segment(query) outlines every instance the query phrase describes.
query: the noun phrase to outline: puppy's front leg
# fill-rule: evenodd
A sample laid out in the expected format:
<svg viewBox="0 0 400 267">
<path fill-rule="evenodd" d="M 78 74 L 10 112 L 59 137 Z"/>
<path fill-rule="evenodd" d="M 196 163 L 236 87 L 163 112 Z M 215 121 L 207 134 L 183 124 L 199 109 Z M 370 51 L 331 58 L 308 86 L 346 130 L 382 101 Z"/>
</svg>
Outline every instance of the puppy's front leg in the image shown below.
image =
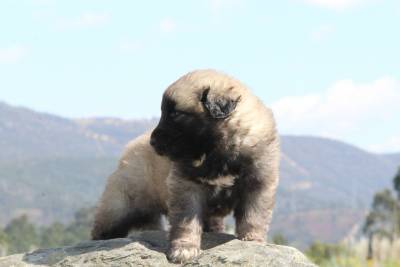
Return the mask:
<svg viewBox="0 0 400 267">
<path fill-rule="evenodd" d="M 238 238 L 245 241 L 257 241 L 261 242 L 265 240 L 271 220 L 275 199 L 275 193 L 278 182 L 278 175 L 277 168 L 269 169 L 267 173 L 260 171 L 243 178 L 244 180 L 238 203 L 235 209 L 234 214 L 236 221 L 236 230 Z"/>
<path fill-rule="evenodd" d="M 174 175 L 172 175 L 168 178 L 169 194 L 169 212 L 168 210 L 169 221 L 171 226 L 169 236 L 170 245 L 169 246 L 168 257 L 170 261 L 177 263 L 182 263 L 187 261 L 198 255 L 200 251 L 202 228 L 202 213 L 204 198 L 202 192 L 201 186 L 192 182 Z"/>
</svg>

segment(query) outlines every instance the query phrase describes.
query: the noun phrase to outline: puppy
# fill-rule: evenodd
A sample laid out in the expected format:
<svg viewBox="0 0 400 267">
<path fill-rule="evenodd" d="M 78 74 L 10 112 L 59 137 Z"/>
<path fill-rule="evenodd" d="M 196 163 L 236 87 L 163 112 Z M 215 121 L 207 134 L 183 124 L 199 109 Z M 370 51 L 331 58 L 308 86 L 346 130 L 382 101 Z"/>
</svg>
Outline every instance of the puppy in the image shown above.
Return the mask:
<svg viewBox="0 0 400 267">
<path fill-rule="evenodd" d="M 236 232 L 239 239 L 250 241 L 264 241 L 271 219 L 276 189 L 279 178 L 279 140 L 272 112 L 240 82 L 224 74 L 211 70 L 198 70 L 185 75 L 168 87 L 164 94 L 161 107 L 162 113 L 158 126 L 150 133 L 145 134 L 129 144 L 121 160 L 118 168 L 110 177 L 97 209 L 92 235 L 93 239 L 106 239 L 126 236 L 131 229 L 161 229 L 161 215 L 167 215 L 170 224 L 168 257 L 171 261 L 179 263 L 185 262 L 198 255 L 200 248 L 202 231 L 224 232 L 224 217 L 233 211 L 236 222 Z"/>
</svg>

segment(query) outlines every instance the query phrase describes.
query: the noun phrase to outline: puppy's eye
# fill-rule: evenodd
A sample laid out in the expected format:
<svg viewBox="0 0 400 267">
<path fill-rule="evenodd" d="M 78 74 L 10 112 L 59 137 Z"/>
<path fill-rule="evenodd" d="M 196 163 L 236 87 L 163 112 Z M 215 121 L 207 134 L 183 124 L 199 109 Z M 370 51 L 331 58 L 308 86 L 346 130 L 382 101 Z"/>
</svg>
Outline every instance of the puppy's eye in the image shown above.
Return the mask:
<svg viewBox="0 0 400 267">
<path fill-rule="evenodd" d="M 171 110 L 168 114 L 169 117 L 173 119 L 185 117 L 189 117 L 193 115 L 192 114 L 188 112 L 179 110 Z"/>
</svg>

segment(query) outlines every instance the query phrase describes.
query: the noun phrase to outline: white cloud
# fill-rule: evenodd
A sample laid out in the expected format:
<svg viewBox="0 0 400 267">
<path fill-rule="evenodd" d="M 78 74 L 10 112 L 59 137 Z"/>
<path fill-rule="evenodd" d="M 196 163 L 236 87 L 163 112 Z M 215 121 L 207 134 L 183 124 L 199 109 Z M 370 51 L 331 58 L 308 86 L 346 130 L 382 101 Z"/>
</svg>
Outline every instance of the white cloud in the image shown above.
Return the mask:
<svg viewBox="0 0 400 267">
<path fill-rule="evenodd" d="M 394 136 L 390 137 L 382 142 L 382 143 L 370 145 L 368 148 L 370 151 L 374 151 L 383 153 L 394 152 L 398 153 L 400 150 L 400 133 L 398 136 Z"/>
<path fill-rule="evenodd" d="M 271 105 L 277 118 L 279 128 L 285 133 L 296 134 L 306 134 L 319 135 L 341 139 L 346 139 L 349 135 L 360 132 L 367 133 L 379 125 L 398 123 L 400 111 L 400 81 L 389 77 L 385 77 L 366 84 L 360 84 L 356 83 L 351 80 L 343 80 L 337 82 L 327 90 L 321 93 L 309 95 L 285 97 Z"/>
<path fill-rule="evenodd" d="M 159 28 L 161 32 L 166 33 L 171 33 L 175 31 L 176 31 L 177 27 L 176 22 L 173 20 L 169 18 L 167 18 L 162 20 L 161 20 L 159 24 Z"/>
<path fill-rule="evenodd" d="M 78 17 L 77 18 L 64 20 L 59 23 L 59 28 L 64 30 L 65 29 L 86 28 L 101 26 L 106 24 L 110 21 L 111 17 L 110 14 L 106 13 L 87 12 L 82 14 Z"/>
<path fill-rule="evenodd" d="M 8 47 L 2 48 L 0 48 L 0 64 L 8 64 L 17 63 L 21 61 L 27 54 L 28 52 L 28 48 L 24 46 L 20 45 L 13 45 Z"/>
<path fill-rule="evenodd" d="M 342 10 L 352 8 L 361 4 L 363 4 L 369 2 L 369 0 L 301 0 L 307 3 L 313 5 L 319 6 L 325 8 L 338 10 Z"/>
</svg>

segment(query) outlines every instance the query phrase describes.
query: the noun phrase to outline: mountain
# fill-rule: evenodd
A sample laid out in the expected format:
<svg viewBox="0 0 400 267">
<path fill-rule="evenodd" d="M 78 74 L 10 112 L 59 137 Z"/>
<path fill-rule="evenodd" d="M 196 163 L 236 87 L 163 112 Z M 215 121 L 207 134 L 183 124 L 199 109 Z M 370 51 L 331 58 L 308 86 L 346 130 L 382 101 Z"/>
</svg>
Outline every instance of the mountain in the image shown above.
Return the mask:
<svg viewBox="0 0 400 267">
<path fill-rule="evenodd" d="M 129 136 L 134 137 L 138 135 L 155 124 L 156 120 L 139 120 L 123 121 L 119 119 L 90 119 L 72 120 L 44 113 L 40 113 L 24 108 L 10 106 L 0 102 L 0 145 L 2 149 L 0 156 L 1 161 L 21 159 L 53 158 L 66 157 L 70 158 L 91 157 L 118 156 L 126 142 L 129 140 Z"/>
<path fill-rule="evenodd" d="M 299 136 L 282 136 L 282 145 L 281 182 L 278 188 L 277 207 L 274 219 L 273 231 L 283 233 L 290 240 L 300 240 L 304 243 L 309 243 L 313 240 L 322 240 L 326 242 L 336 242 L 351 231 L 353 227 L 359 225 L 363 220 L 375 193 L 386 187 L 391 187 L 392 182 L 397 166 L 400 166 L 400 162 L 393 160 L 389 160 L 384 156 L 370 153 L 348 144 L 339 141 L 323 138 Z"/>
<path fill-rule="evenodd" d="M 357 207 L 358 204 L 364 204 L 369 203 L 371 195 L 375 193 L 377 189 L 390 186 L 390 179 L 394 175 L 395 163 L 379 155 L 370 153 L 345 143 L 330 139 L 314 137 L 294 136 L 282 136 L 282 165 L 281 172 L 282 178 L 281 183 L 282 189 L 289 190 L 293 192 L 303 192 L 307 195 L 312 195 L 316 198 L 333 203 L 344 202 L 341 204 Z"/>
<path fill-rule="evenodd" d="M 157 118 L 150 119 L 146 120 L 142 119 L 136 120 L 125 120 L 114 118 L 94 118 L 90 119 L 80 119 L 75 121 L 82 129 L 95 135 L 103 137 L 103 139 L 107 140 L 111 140 L 119 149 L 129 142 L 132 138 L 140 135 L 147 130 L 153 127 L 157 124 L 158 120 Z M 117 155 L 119 156 L 119 152 Z"/>
<path fill-rule="evenodd" d="M 387 154 L 381 155 L 390 161 L 400 166 L 400 153 L 393 153 L 391 154 Z"/>
<path fill-rule="evenodd" d="M 55 220 L 66 221 L 70 220 L 77 209 L 94 205 L 104 187 L 105 180 L 115 167 L 124 145 L 131 139 L 151 128 L 157 123 L 157 119 L 139 120 L 124 120 L 112 118 L 68 119 L 23 108 L 10 106 L 0 102 L 0 211 L 0 223 L 4 224 L 12 218 L 25 212 L 38 223 L 49 223 Z M 348 144 L 339 141 L 323 138 L 307 136 L 282 136 L 282 154 L 281 177 L 272 231 L 282 233 L 291 240 L 304 244 L 316 239 L 323 241 L 337 241 L 346 235 L 351 229 L 362 221 L 375 192 L 391 185 L 391 181 L 400 162 L 400 154 L 386 155 L 373 154 Z"/>
<path fill-rule="evenodd" d="M 5 224 L 12 218 L 16 217 L 23 214 L 28 214 L 30 218 L 35 222 L 45 224 L 50 223 L 56 220 L 66 222 L 72 219 L 75 212 L 83 207 L 93 206 L 94 202 L 97 198 L 105 182 L 106 177 L 116 166 L 117 158 L 63 158 L 27 160 L 17 161 L 11 163 L 5 162 L 0 163 L 0 224 Z"/>
</svg>

